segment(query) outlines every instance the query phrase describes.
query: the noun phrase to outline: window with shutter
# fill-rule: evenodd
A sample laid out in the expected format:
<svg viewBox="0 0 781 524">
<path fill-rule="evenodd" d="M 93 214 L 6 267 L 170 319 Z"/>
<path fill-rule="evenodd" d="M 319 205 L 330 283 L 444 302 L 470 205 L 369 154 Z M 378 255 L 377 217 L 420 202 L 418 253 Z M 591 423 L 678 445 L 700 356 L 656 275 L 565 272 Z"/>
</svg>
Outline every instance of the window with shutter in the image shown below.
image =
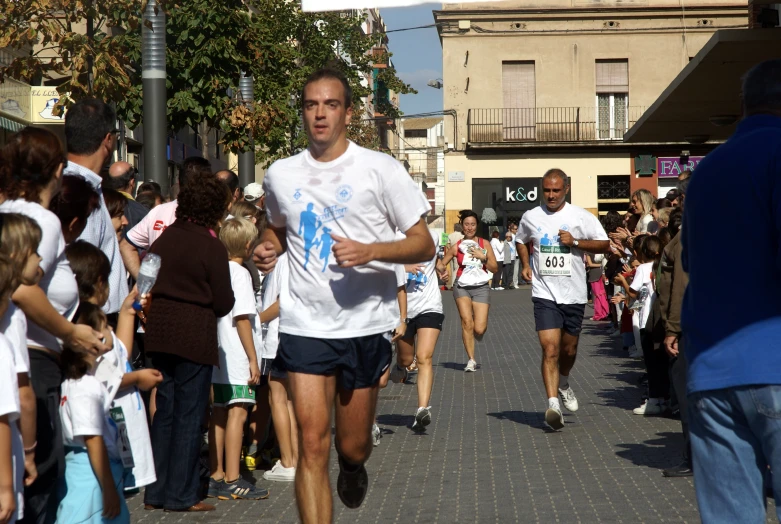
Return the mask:
<svg viewBox="0 0 781 524">
<path fill-rule="evenodd" d="M 629 87 L 628 72 L 628 59 L 615 59 L 613 60 L 596 60 L 596 90 L 597 138 L 602 139 L 622 139 L 628 127 L 627 116 Z"/>
<path fill-rule="evenodd" d="M 536 130 L 536 91 L 535 62 L 502 62 L 502 69 L 503 109 L 502 115 L 503 140 L 535 140 Z"/>
</svg>

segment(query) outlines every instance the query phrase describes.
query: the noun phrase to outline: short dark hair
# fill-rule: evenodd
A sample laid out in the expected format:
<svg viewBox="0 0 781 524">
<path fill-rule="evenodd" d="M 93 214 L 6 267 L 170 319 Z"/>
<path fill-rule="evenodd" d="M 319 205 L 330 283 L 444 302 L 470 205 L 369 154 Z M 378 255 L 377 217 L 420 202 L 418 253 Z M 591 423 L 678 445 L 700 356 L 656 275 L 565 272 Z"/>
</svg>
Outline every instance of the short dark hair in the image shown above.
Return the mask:
<svg viewBox="0 0 781 524">
<path fill-rule="evenodd" d="M 94 210 L 100 207 L 100 196 L 86 179 L 80 176 L 70 175 L 62 177 L 59 191 L 52 199 L 48 208 L 58 217 L 62 225 L 68 227 L 75 217 L 78 223 L 85 223 Z"/>
<path fill-rule="evenodd" d="M 350 108 L 353 104 L 353 91 L 345 75 L 340 71 L 331 67 L 326 67 L 318 70 L 311 74 L 306 80 L 301 92 L 301 98 L 302 104 L 305 100 L 305 91 L 308 85 L 315 82 L 328 79 L 340 81 L 343 87 L 345 108 Z"/>
<path fill-rule="evenodd" d="M 745 110 L 748 115 L 764 111 L 781 109 L 781 60 L 775 59 L 761 62 L 750 69 L 743 78 L 742 87 L 742 97 Z"/>
<path fill-rule="evenodd" d="M 153 191 L 146 191 L 138 194 L 135 198 L 136 202 L 140 204 L 149 210 L 153 209 L 157 204 L 157 199 L 160 199 L 162 202 L 162 197 L 159 192 Z"/>
<path fill-rule="evenodd" d="M 564 171 L 558 168 L 551 168 L 543 175 L 543 179 L 557 177 L 563 181 L 566 187 L 569 183 L 569 178 Z"/>
<path fill-rule="evenodd" d="M 65 114 L 65 120 L 64 131 L 66 139 L 67 152 L 78 155 L 90 155 L 96 152 L 107 135 L 116 130 L 116 114 L 112 107 L 98 99 L 90 98 L 81 100 L 69 108 Z"/>
<path fill-rule="evenodd" d="M 105 204 L 111 218 L 116 218 L 123 215 L 127 207 L 127 198 L 116 190 L 105 188 L 102 191 Z"/>
<path fill-rule="evenodd" d="M 196 224 L 210 228 L 215 228 L 226 213 L 232 197 L 227 186 L 215 177 L 202 175 L 193 179 L 193 183 L 186 186 L 178 196 L 178 206 L 176 210 L 176 218 L 190 221 Z"/>
<path fill-rule="evenodd" d="M 607 233 L 611 233 L 616 232 L 617 229 L 623 225 L 623 220 L 621 216 L 618 212 L 611 210 L 605 215 L 601 218 L 601 222 L 603 227 Z"/>
<path fill-rule="evenodd" d="M 656 200 L 655 206 L 657 210 L 660 210 L 665 208 L 672 207 L 672 202 L 667 198 L 662 197 Z"/>
<path fill-rule="evenodd" d="M 137 195 L 145 192 L 156 192 L 162 195 L 162 189 L 159 183 L 152 181 L 147 181 L 139 185 L 137 189 Z"/>
<path fill-rule="evenodd" d="M 648 235 L 643 242 L 641 247 L 643 256 L 646 262 L 655 261 L 661 256 L 661 244 L 660 239 L 656 236 L 652 235 Z"/>
<path fill-rule="evenodd" d="M 60 356 L 60 365 L 65 378 L 77 380 L 84 376 L 90 371 L 91 365 L 87 359 L 85 353 L 76 351 L 66 345 L 63 350 Z M 82 300 L 75 315 L 76 324 L 86 325 L 97 331 L 107 323 L 107 317 L 100 307 L 94 304 Z"/>
<path fill-rule="evenodd" d="M 179 175 L 179 184 L 180 190 L 185 187 L 194 175 L 199 174 L 212 174 L 212 169 L 209 160 L 202 157 L 191 156 L 185 159 L 181 167 Z"/>
<path fill-rule="evenodd" d="M 680 230 L 682 223 L 683 211 L 680 207 L 676 207 L 670 214 L 668 221 L 668 229 L 670 229 L 672 237 L 673 236 L 677 235 Z"/>
<path fill-rule="evenodd" d="M 108 286 L 111 267 L 108 257 L 97 247 L 85 241 L 78 240 L 68 245 L 64 251 L 73 272 L 78 286 L 80 302 L 85 303 L 95 296 L 98 283 L 102 281 Z"/>
<path fill-rule="evenodd" d="M 112 176 L 107 173 L 103 177 L 102 187 L 115 190 L 122 190 L 127 187 L 131 180 L 135 178 L 137 171 L 135 167 L 129 166 L 128 170 L 117 176 Z"/>
<path fill-rule="evenodd" d="M 221 173 L 228 173 L 228 177 L 225 179 L 219 179 L 224 183 L 230 188 L 232 196 L 239 187 L 239 179 L 237 174 L 231 170 L 224 169 L 217 172 L 218 178 Z"/>
</svg>

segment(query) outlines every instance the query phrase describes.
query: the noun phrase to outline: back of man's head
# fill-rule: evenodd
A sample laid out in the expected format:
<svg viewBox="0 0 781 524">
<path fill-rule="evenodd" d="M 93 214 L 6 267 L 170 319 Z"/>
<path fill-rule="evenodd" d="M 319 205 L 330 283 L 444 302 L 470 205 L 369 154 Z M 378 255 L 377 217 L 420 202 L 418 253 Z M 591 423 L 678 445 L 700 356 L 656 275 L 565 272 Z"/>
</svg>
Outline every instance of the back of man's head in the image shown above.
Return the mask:
<svg viewBox="0 0 781 524">
<path fill-rule="evenodd" d="M 743 77 L 742 94 L 745 115 L 761 113 L 775 113 L 781 115 L 781 59 L 764 61 L 755 66 Z"/>
<path fill-rule="evenodd" d="M 235 195 L 236 191 L 239 187 L 239 179 L 237 174 L 230 170 L 221 170 L 216 173 L 217 178 L 221 181 L 227 185 L 230 190 L 232 195 Z"/>
<path fill-rule="evenodd" d="M 184 161 L 181 167 L 179 177 L 179 182 L 180 190 L 186 186 L 189 181 L 197 175 L 212 175 L 211 165 L 209 161 L 202 157 L 187 157 Z"/>
<path fill-rule="evenodd" d="M 126 162 L 120 161 L 121 162 L 116 162 L 110 166 L 107 176 L 103 176 L 103 182 L 102 187 L 119 191 L 125 191 L 129 186 L 131 181 L 135 179 L 136 170 L 133 166 Z"/>
<path fill-rule="evenodd" d="M 74 155 L 87 156 L 94 154 L 109 134 L 115 131 L 116 115 L 111 106 L 97 99 L 83 99 L 72 106 L 66 111 L 64 130 L 66 140 L 67 152 Z"/>
</svg>

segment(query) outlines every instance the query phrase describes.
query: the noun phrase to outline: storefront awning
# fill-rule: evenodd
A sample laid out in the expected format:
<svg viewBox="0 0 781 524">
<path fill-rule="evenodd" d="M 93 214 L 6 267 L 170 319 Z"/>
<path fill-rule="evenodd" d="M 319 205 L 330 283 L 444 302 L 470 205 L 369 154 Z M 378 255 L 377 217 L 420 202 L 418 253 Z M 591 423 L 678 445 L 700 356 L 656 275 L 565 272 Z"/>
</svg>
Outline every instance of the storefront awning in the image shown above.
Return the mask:
<svg viewBox="0 0 781 524">
<path fill-rule="evenodd" d="M 717 31 L 706 44 L 624 136 L 624 142 L 682 142 L 699 143 L 725 140 L 735 131 L 735 125 L 741 114 L 741 79 L 750 68 L 763 61 L 781 58 L 781 28 L 768 29 L 733 29 Z"/>
<path fill-rule="evenodd" d="M 12 133 L 15 133 L 23 129 L 25 125 L 10 119 L 0 116 L 0 129 L 8 131 Z"/>
</svg>

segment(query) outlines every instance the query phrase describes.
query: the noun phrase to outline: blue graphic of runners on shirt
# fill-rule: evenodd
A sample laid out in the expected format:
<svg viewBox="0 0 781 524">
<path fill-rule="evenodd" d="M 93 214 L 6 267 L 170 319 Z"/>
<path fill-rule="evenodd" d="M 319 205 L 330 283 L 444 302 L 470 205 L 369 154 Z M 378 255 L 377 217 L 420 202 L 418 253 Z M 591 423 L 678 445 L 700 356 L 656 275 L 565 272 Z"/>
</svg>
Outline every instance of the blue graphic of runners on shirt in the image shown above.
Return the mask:
<svg viewBox="0 0 781 524">
<path fill-rule="evenodd" d="M 408 271 L 407 276 L 407 284 L 406 289 L 408 293 L 415 292 L 419 291 L 425 287 L 428 281 L 428 277 L 422 272 L 413 273 Z"/>
<path fill-rule="evenodd" d="M 320 243 L 316 238 L 318 230 L 322 224 L 318 217 L 318 215 L 314 210 L 314 203 L 308 203 L 306 210 L 301 212 L 300 217 L 300 222 L 298 234 L 303 236 L 304 240 L 305 259 L 304 268 L 306 271 L 309 260 L 311 249 Z"/>
<path fill-rule="evenodd" d="M 320 245 L 320 251 L 319 258 L 323 261 L 323 265 L 322 272 L 325 272 L 327 267 L 328 262 L 331 252 L 331 248 L 334 243 L 333 239 L 330 235 L 331 229 L 327 227 L 323 227 L 321 237 L 316 243 Z"/>
<path fill-rule="evenodd" d="M 560 241 L 560 237 L 558 235 L 554 235 L 551 239 L 548 233 L 545 233 L 541 239 L 540 240 L 540 245 L 558 245 Z"/>
</svg>

